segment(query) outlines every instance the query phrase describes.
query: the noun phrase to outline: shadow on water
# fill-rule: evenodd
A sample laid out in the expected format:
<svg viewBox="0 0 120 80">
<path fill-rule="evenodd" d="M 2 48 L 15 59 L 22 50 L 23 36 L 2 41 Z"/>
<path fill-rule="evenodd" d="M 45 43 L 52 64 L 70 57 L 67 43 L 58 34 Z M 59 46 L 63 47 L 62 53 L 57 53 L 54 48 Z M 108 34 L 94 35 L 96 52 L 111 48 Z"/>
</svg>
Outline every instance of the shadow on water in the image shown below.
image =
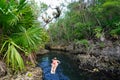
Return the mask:
<svg viewBox="0 0 120 80">
<path fill-rule="evenodd" d="M 78 68 L 76 68 L 75 63 L 71 60 L 67 56 L 63 54 L 62 56 L 60 52 L 60 54 L 56 52 L 50 52 L 42 56 L 38 57 L 38 66 L 40 66 L 42 68 L 43 72 L 43 80 L 80 80 L 80 74 L 78 70 Z M 61 63 L 59 65 L 56 70 L 56 72 L 57 73 L 53 74 L 50 73 L 51 67 L 52 58 L 54 58 L 55 57 L 59 58 L 57 59 L 60 60 Z"/>
</svg>

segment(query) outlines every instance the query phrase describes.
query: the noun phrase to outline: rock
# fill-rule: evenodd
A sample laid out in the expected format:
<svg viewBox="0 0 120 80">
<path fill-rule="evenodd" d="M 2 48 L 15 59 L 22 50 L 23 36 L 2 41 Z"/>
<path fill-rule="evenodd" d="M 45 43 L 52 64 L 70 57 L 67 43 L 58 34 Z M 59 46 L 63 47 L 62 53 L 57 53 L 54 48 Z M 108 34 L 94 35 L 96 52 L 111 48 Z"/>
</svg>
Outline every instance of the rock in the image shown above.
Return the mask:
<svg viewBox="0 0 120 80">
<path fill-rule="evenodd" d="M 99 69 L 95 68 L 94 67 L 93 72 L 99 72 Z"/>
<path fill-rule="evenodd" d="M 74 50 L 74 46 L 75 45 L 71 44 L 67 46 L 66 47 L 66 51 L 73 51 Z"/>
<path fill-rule="evenodd" d="M 118 59 L 119 59 L 120 55 L 120 46 L 113 46 L 111 47 L 107 47 L 100 51 L 102 55 L 108 56 L 115 59 L 115 58 Z"/>
<path fill-rule="evenodd" d="M 36 53 L 37 55 L 41 54 L 45 54 L 49 52 L 49 50 L 43 49 L 41 50 Z"/>
<path fill-rule="evenodd" d="M 20 74 L 20 73 L 16 75 L 8 75 L 4 77 L 0 78 L 0 80 L 43 80 L 42 77 L 42 69 L 39 67 L 32 67 L 34 68 L 29 68 L 26 73 Z"/>
<path fill-rule="evenodd" d="M 57 45 L 56 46 L 52 46 L 51 45 L 50 50 L 56 50 L 61 51 L 65 51 L 65 46 Z"/>
<path fill-rule="evenodd" d="M 32 67 L 31 71 L 29 71 L 24 75 L 24 79 L 22 80 L 42 80 L 42 72 L 41 68 L 37 67 L 34 69 Z M 19 80 L 17 78 L 14 80 Z M 21 78 L 21 77 L 20 76 L 20 78 Z"/>
<path fill-rule="evenodd" d="M 3 76 L 5 76 L 7 72 L 6 64 L 4 62 L 0 61 L 0 77 Z"/>
<path fill-rule="evenodd" d="M 54 46 L 51 46 L 51 50 L 56 50 L 69 51 L 69 55 L 71 56 L 71 59 L 75 60 L 78 64 L 80 69 L 83 68 L 81 69 L 86 68 L 87 70 L 87 68 L 97 72 L 99 70 L 115 70 L 115 69 L 120 70 L 120 43 L 112 43 L 114 42 L 107 40 L 105 40 L 101 42 L 97 42 L 93 43 L 94 42 L 90 41 L 87 47 L 83 45 L 79 44 L 75 44 L 71 43 L 63 46 L 60 45 L 56 46 L 58 45 Z M 93 68 L 95 68 L 99 69 L 97 70 Z"/>
</svg>

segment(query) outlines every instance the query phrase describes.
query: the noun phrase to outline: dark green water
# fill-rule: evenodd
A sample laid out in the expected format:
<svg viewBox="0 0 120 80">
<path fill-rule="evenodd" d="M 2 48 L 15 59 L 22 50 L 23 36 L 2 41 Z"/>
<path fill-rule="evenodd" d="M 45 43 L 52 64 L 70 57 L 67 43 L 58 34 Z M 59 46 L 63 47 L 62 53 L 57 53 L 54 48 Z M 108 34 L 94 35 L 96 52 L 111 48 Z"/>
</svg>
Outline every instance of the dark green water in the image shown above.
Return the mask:
<svg viewBox="0 0 120 80">
<path fill-rule="evenodd" d="M 43 80 L 80 80 L 80 72 L 79 72 L 77 67 L 76 66 L 74 61 L 73 63 L 72 59 L 71 61 L 68 56 L 64 55 L 64 53 L 61 55 L 62 52 L 57 53 L 59 52 L 49 52 L 49 53 L 42 56 L 38 57 L 38 66 L 40 66 L 43 70 Z M 60 61 L 61 62 L 57 68 L 56 72 L 57 73 L 53 74 L 50 73 L 51 67 L 52 58 L 55 58 L 53 57 L 57 57 Z"/>
</svg>

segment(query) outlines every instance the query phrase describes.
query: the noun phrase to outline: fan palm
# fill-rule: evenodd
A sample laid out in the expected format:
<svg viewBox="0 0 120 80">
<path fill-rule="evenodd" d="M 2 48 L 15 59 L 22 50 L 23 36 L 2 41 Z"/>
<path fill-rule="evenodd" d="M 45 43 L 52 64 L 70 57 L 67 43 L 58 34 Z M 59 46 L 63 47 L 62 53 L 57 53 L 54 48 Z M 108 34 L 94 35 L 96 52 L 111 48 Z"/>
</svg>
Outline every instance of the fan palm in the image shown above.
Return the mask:
<svg viewBox="0 0 120 80">
<path fill-rule="evenodd" d="M 25 69 L 24 68 L 24 65 L 23 60 L 18 51 L 17 48 L 23 51 L 25 50 L 23 50 L 18 46 L 11 40 L 9 39 L 10 40 L 6 40 L 3 45 L 0 51 L 0 54 L 3 50 L 4 51 L 3 49 L 7 47 L 7 49 L 5 49 L 6 51 L 4 57 L 5 59 L 6 57 L 6 61 L 7 65 L 11 67 L 13 69 L 11 70 L 16 70 L 16 71 L 20 69 L 21 70 Z"/>
<path fill-rule="evenodd" d="M 1 35 L 3 36 L 3 40 L 1 41 L 0 39 L 2 45 L 0 53 L 3 53 L 6 59 L 7 64 L 13 69 L 11 70 L 15 70 L 15 69 L 19 70 L 23 70 L 24 68 L 24 64 L 23 60 L 21 56 L 21 49 L 23 54 L 24 52 L 27 55 L 31 55 L 31 53 L 37 49 L 40 45 L 45 43 L 48 38 L 46 33 L 42 28 L 38 27 L 38 23 L 35 22 L 36 16 L 34 15 L 34 11 L 33 11 L 31 6 L 27 2 L 26 0 L 9 0 L 11 1 L 5 0 L 0 0 L 0 18 L 1 16 L 0 23 L 0 30 L 2 31 Z M 4 41 L 4 45 L 3 43 Z M 30 54 L 27 54 L 28 53 Z"/>
<path fill-rule="evenodd" d="M 47 41 L 44 41 L 48 39 L 47 35 L 43 30 L 42 28 L 38 27 L 31 27 L 27 29 L 26 29 L 23 27 L 21 27 L 21 32 L 17 33 L 15 33 L 11 36 L 14 42 L 19 45 L 24 49 L 26 50 L 24 51 L 27 51 L 26 55 L 29 56 L 31 56 L 31 52 L 32 53 L 36 50 L 40 48 L 40 43 L 42 45 L 43 44 Z M 30 58 L 30 61 L 34 64 L 35 64 L 34 57 L 34 56 Z"/>
</svg>

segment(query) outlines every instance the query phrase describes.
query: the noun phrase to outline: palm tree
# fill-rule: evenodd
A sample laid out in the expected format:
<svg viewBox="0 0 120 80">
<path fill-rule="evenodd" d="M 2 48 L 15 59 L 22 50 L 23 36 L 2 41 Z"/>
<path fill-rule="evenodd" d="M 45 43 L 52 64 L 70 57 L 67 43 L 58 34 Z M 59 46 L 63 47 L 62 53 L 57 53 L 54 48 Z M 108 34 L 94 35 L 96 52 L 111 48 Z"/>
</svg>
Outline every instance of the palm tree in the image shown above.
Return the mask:
<svg viewBox="0 0 120 80">
<path fill-rule="evenodd" d="M 30 4 L 25 0 L 9 0 L 11 1 L 5 0 L 0 0 L 0 18 L 1 16 L 0 23 L 0 37 L 2 37 L 1 41 L 0 39 L 0 43 L 1 51 L 0 49 L 1 56 L 4 56 L 5 61 L 10 68 L 12 68 L 12 70 L 17 70 L 17 71 L 25 69 L 24 65 L 26 60 L 22 60 L 27 58 L 24 58 L 24 56 L 25 56 L 29 57 L 31 62 L 35 65 L 35 61 L 34 57 L 32 53 L 39 48 L 39 46 L 45 43 L 48 39 L 48 37 L 44 29 L 40 27 L 39 26 L 39 22 L 38 24 L 36 20 L 37 16 L 34 13 L 34 12 Z"/>
</svg>

